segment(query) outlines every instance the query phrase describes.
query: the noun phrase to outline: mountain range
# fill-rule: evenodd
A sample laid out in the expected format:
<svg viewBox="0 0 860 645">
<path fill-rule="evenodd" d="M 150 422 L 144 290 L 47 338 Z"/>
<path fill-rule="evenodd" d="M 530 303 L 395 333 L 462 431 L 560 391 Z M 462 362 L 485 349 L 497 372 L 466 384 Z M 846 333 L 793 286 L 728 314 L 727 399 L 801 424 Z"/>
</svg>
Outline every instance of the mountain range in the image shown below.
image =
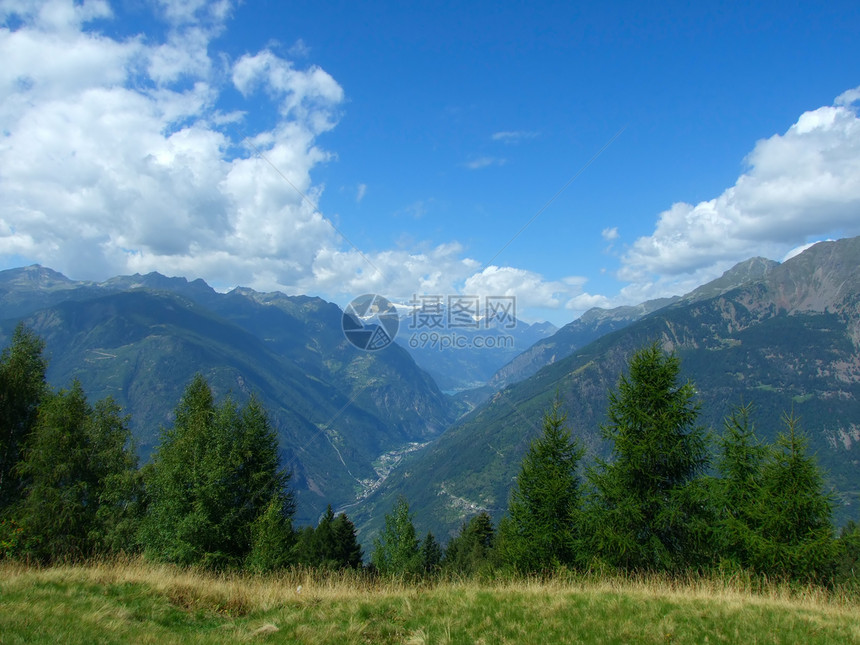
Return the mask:
<svg viewBox="0 0 860 645">
<path fill-rule="evenodd" d="M 820 243 L 781 264 L 761 258 L 749 259 L 688 294 L 615 309 L 593 309 L 557 331 L 549 325 L 517 325 L 515 352 L 410 347 L 404 338 L 378 352 L 360 352 L 343 337 L 341 308 L 318 298 L 259 292 L 241 287 L 221 294 L 202 281 L 151 274 L 117 277 L 100 283 L 71 280 L 47 268 L 36 266 L 0 271 L 0 347 L 21 319 L 46 341 L 50 383 L 64 387 L 77 377 L 93 401 L 112 394 L 128 414 L 141 457 L 148 458 L 191 376 L 201 372 L 219 396 L 230 394 L 240 402 L 253 393 L 263 401 L 280 438 L 282 463 L 292 472 L 299 503 L 298 523 L 314 523 L 327 504 L 350 513 L 366 542 L 400 494 L 409 499 L 419 531 L 431 530 L 443 541 L 475 512 L 503 513 L 525 449 L 539 433 L 542 414 L 558 396 L 574 435 L 587 450 L 587 459 L 608 453 L 599 431 L 608 398 L 633 351 L 654 340 L 680 357 L 684 377 L 695 383 L 701 403 L 701 422 L 718 434 L 724 417 L 740 402 L 753 402 L 760 436 L 771 441 L 779 430 L 781 413 L 794 409 L 836 495 L 838 519 L 855 518 L 860 481 L 860 271 L 860 238 Z"/>
<path fill-rule="evenodd" d="M 379 488 L 355 519 L 365 532 L 377 530 L 382 513 L 401 494 L 409 500 L 420 530 L 448 537 L 470 516 L 484 509 L 497 517 L 504 511 L 526 447 L 540 432 L 542 415 L 558 396 L 574 436 L 587 450 L 586 460 L 609 452 L 599 432 L 606 410 L 607 398 L 635 349 L 655 341 L 679 356 L 684 377 L 695 383 L 702 407 L 700 421 L 718 434 L 725 418 L 738 403 L 753 402 L 759 436 L 772 441 L 781 427 L 781 413 L 793 410 L 798 415 L 835 495 L 837 519 L 857 518 L 856 504 L 860 488 L 860 274 L 860 238 L 819 243 L 781 264 L 757 257 L 739 264 L 720 278 L 684 296 L 628 308 L 593 311 L 538 343 L 499 371 L 482 395 L 486 399 L 425 449 L 415 454 Z"/>
<path fill-rule="evenodd" d="M 293 484 L 299 496 L 299 522 L 314 521 L 327 505 L 348 505 L 373 489 L 402 454 L 437 437 L 456 416 L 451 402 L 398 345 L 376 353 L 361 352 L 346 341 L 341 329 L 341 309 L 321 299 L 237 289 L 222 295 L 203 282 L 154 274 L 117 277 L 102 283 L 77 282 L 46 268 L 34 266 L 0 272 L 0 345 L 6 344 L 17 321 L 22 320 L 46 341 L 49 382 L 59 388 L 77 378 L 93 401 L 111 394 L 130 415 L 130 424 L 143 459 L 149 457 L 161 427 L 170 425 L 172 411 L 195 373 L 203 373 L 218 396 L 229 394 L 241 402 L 253 393 L 264 403 L 280 438 L 282 463 L 293 473 Z"/>
</svg>

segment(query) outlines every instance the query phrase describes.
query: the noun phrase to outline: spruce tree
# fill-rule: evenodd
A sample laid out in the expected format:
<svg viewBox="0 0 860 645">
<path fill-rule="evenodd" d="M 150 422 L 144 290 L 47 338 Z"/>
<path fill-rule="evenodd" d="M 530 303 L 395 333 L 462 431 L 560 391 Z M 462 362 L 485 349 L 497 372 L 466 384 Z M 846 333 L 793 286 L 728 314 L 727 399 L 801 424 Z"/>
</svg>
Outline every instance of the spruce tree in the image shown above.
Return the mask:
<svg viewBox="0 0 860 645">
<path fill-rule="evenodd" d="M 751 418 L 752 404 L 744 404 L 734 410 L 724 422 L 724 432 L 719 442 L 719 455 L 716 463 L 719 477 L 714 486 L 714 500 L 717 518 L 715 544 L 720 558 L 745 568 L 751 566 L 749 543 L 750 535 L 759 530 L 755 514 L 755 508 L 761 496 L 761 470 L 769 448 L 758 441 Z"/>
<path fill-rule="evenodd" d="M 836 546 L 835 573 L 835 579 L 837 583 L 849 585 L 856 587 L 860 584 L 860 525 L 851 519 L 841 530 Z"/>
<path fill-rule="evenodd" d="M 0 353 L 0 515 L 20 499 L 24 483 L 15 468 L 22 457 L 26 441 L 36 421 L 38 407 L 47 390 L 45 379 L 46 362 L 43 356 L 44 342 L 21 323 L 16 327 L 9 346 Z"/>
<path fill-rule="evenodd" d="M 807 441 L 799 429 L 799 421 L 792 413 L 783 417 L 786 428 L 777 438 L 776 449 L 771 452 L 762 469 L 760 491 L 753 514 L 756 526 L 749 536 L 752 566 L 758 571 L 801 580 L 823 579 L 831 575 L 836 553 L 831 520 L 832 504 L 830 497 L 824 491 L 822 474 L 814 459 L 806 453 Z"/>
<path fill-rule="evenodd" d="M 121 407 L 110 396 L 93 405 L 87 428 L 90 441 L 90 467 L 96 474 L 98 497 L 95 528 L 90 534 L 99 553 L 127 553 L 138 550 L 137 535 L 145 508 L 143 483 L 127 417 L 122 415 Z"/>
<path fill-rule="evenodd" d="M 437 572 L 442 564 L 443 552 L 440 545 L 432 533 L 428 531 L 427 536 L 421 541 L 420 548 L 421 569 L 426 574 L 432 574 Z"/>
<path fill-rule="evenodd" d="M 130 446 L 130 433 L 117 405 L 110 398 L 91 408 L 79 383 L 75 381 L 69 390 L 45 396 L 23 460 L 18 468 L 27 481 L 22 502 L 15 512 L 24 532 L 26 556 L 44 562 L 61 559 L 74 559 L 134 549 L 141 493 L 136 473 L 136 458 Z"/>
<path fill-rule="evenodd" d="M 487 512 L 483 511 L 463 524 L 458 535 L 450 540 L 445 550 L 444 567 L 449 572 L 467 576 L 476 574 L 488 568 L 491 564 L 492 550 L 495 544 L 495 532 L 491 518 Z"/>
<path fill-rule="evenodd" d="M 357 540 L 356 529 L 353 523 L 344 513 L 340 513 L 333 522 L 333 531 L 336 545 L 335 560 L 340 568 L 352 568 L 356 569 L 362 567 L 363 552 L 361 547 Z"/>
<path fill-rule="evenodd" d="M 374 550 L 372 556 L 372 562 L 380 573 L 388 575 L 410 575 L 417 574 L 421 567 L 419 545 L 408 504 L 405 498 L 400 497 L 391 512 L 385 515 L 385 525 L 379 537 L 374 540 Z"/>
<path fill-rule="evenodd" d="M 278 469 L 276 438 L 260 405 L 253 398 L 241 412 L 229 398 L 217 406 L 208 383 L 198 374 L 188 386 L 175 412 L 175 426 L 163 430 L 146 482 L 149 504 L 141 532 L 141 540 L 148 554 L 154 558 L 184 564 L 199 564 L 215 568 L 240 565 L 251 552 L 255 539 L 265 541 L 259 532 L 266 527 L 275 534 L 283 533 L 294 511 L 293 495 L 287 488 L 288 477 Z M 268 517 L 261 525 L 261 516 Z M 272 514 L 280 513 L 280 520 Z"/>
<path fill-rule="evenodd" d="M 258 572 L 269 572 L 288 567 L 295 562 L 293 550 L 296 543 L 296 535 L 292 528 L 291 514 L 284 506 L 283 496 L 275 494 L 270 500 L 268 505 L 251 524 L 251 546 L 245 564 L 250 570 Z"/>
<path fill-rule="evenodd" d="M 705 538 L 707 523 L 704 483 L 699 477 L 708 464 L 705 432 L 697 423 L 699 405 L 695 401 L 695 390 L 691 383 L 678 384 L 680 365 L 677 356 L 665 354 L 655 343 L 636 352 L 630 359 L 628 374 L 622 374 L 615 390 L 610 393 L 606 422 L 601 428 L 602 436 L 612 443 L 612 461 L 600 461 L 589 476 L 594 488 L 590 517 L 593 553 L 609 564 L 629 569 L 674 570 L 700 562 L 710 550 Z"/>
<path fill-rule="evenodd" d="M 580 517 L 581 485 L 577 470 L 583 451 L 571 437 L 570 431 L 565 424 L 566 416 L 560 413 L 559 402 L 555 400 L 551 410 L 544 415 L 542 435 L 532 442 L 523 460 L 517 480 L 511 494 L 507 518 L 500 524 L 500 557 L 507 564 L 523 571 L 535 571 L 574 563 L 580 538 Z"/>
</svg>

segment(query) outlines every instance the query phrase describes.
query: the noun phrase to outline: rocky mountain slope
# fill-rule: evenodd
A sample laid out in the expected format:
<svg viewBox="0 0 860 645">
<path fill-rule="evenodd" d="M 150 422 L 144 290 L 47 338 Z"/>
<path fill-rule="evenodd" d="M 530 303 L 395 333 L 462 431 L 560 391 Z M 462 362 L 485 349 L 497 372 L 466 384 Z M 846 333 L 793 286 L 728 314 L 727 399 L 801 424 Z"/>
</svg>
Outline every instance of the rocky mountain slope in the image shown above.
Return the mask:
<svg viewBox="0 0 860 645">
<path fill-rule="evenodd" d="M 449 401 L 403 349 L 396 345 L 376 353 L 361 352 L 347 342 L 341 330 L 341 309 L 320 299 L 238 289 L 226 294 L 217 293 L 201 280 L 191 281 L 154 274 L 117 277 L 101 284 L 72 281 L 51 270 L 36 266 L 0 272 L 0 345 L 5 345 L 17 321 L 22 319 L 46 340 L 50 382 L 59 388 L 78 378 L 93 401 L 112 394 L 131 416 L 131 426 L 144 458 L 152 451 L 160 427 L 171 423 L 171 412 L 194 373 L 203 373 L 219 395 L 230 394 L 240 401 L 253 393 L 262 399 L 279 433 L 283 463 L 292 471 L 299 498 L 299 521 L 313 521 L 328 503 L 346 505 L 375 488 L 388 471 L 379 464 L 430 440 L 446 428 L 453 416 Z"/>
<path fill-rule="evenodd" d="M 856 517 L 860 484 L 860 254 L 860 238 L 818 244 L 782 264 L 755 259 L 742 263 L 723 277 L 670 304 L 601 337 L 537 371 L 534 375 L 498 392 L 392 475 L 363 509 L 357 520 L 365 531 L 372 531 L 395 497 L 402 494 L 409 499 L 421 529 L 447 536 L 467 517 L 482 509 L 498 515 L 506 508 L 509 491 L 529 442 L 539 433 L 541 416 L 558 394 L 573 432 L 592 455 L 606 452 L 598 431 L 604 416 L 608 391 L 615 385 L 632 351 L 654 340 L 681 357 L 683 374 L 694 382 L 702 399 L 702 422 L 719 431 L 723 419 L 741 400 L 754 402 L 759 433 L 771 440 L 780 429 L 781 412 L 794 409 L 810 439 L 810 446 L 827 472 L 838 498 L 838 518 Z"/>
</svg>

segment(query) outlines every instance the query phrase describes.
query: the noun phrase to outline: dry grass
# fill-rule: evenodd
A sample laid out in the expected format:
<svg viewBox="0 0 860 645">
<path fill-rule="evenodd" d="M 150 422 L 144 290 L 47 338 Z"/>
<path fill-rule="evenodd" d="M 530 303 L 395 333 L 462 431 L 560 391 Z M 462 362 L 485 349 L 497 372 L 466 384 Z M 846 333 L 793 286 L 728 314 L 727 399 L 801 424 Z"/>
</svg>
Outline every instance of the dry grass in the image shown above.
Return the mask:
<svg viewBox="0 0 860 645">
<path fill-rule="evenodd" d="M 220 575 L 137 560 L 100 562 L 82 566 L 32 567 L 8 562 L 0 563 L 0 642 L 233 642 L 237 641 L 333 643 L 610 642 L 860 642 L 860 599 L 846 591 L 763 583 L 741 576 L 732 578 L 700 577 L 683 580 L 659 577 L 575 575 L 495 581 L 449 580 L 412 584 L 397 580 L 374 578 L 355 572 L 329 573 L 299 570 L 266 576 L 233 573 Z"/>
</svg>

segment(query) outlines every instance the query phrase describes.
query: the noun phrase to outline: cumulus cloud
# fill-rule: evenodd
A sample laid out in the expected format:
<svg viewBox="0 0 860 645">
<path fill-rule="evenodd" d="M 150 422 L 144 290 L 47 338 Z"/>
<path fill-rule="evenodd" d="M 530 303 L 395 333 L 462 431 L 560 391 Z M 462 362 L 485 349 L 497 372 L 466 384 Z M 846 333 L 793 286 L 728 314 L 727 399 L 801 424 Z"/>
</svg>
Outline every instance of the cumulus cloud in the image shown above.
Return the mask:
<svg viewBox="0 0 860 645">
<path fill-rule="evenodd" d="M 518 307 L 523 308 L 537 307 L 550 308 L 558 308 L 567 305 L 574 299 L 583 295 L 583 288 L 586 281 L 585 277 L 571 276 L 555 281 L 546 279 L 541 275 L 535 272 L 512 267 L 502 267 L 491 265 L 466 278 L 462 291 L 469 294 L 504 296 L 515 296 L 518 300 Z"/>
<path fill-rule="evenodd" d="M 230 80 L 249 100 L 258 89 L 277 102 L 281 117 L 273 128 L 252 133 L 249 153 L 235 155 L 236 142 L 221 129 L 245 118 L 240 110 L 224 115 L 215 107 L 222 88 L 213 77 L 214 60 L 207 52 L 210 40 L 230 13 L 229 2 L 159 2 L 170 28 L 163 43 L 147 43 L 140 37 L 119 41 L 86 27 L 91 20 L 111 16 L 105 2 L 76 3 L 53 0 L 35 9 L 36 3 L 3 4 L 4 19 L 14 14 L 21 26 L 0 30 L 0 89 L 5 97 L 0 107 L 0 123 L 5 136 L 0 152 L 0 255 L 36 260 L 79 277 L 103 278 L 117 272 L 154 270 L 197 276 L 228 284 L 268 282 L 286 287 L 299 283 L 310 271 L 316 249 L 337 239 L 333 228 L 308 202 L 319 197 L 321 189 L 311 184 L 310 171 L 330 156 L 316 145 L 316 135 L 334 125 L 343 93 L 332 77 L 316 66 L 301 70 L 267 50 L 245 56 L 230 65 Z M 258 150 L 309 199 L 305 199 L 255 154 Z"/>
<path fill-rule="evenodd" d="M 211 50 L 213 39 L 222 32 L 233 8 L 229 1 L 158 0 L 155 10 L 166 26 L 161 42 L 144 35 L 121 39 L 107 37 L 97 26 L 113 16 L 109 3 L 97 0 L 4 1 L 0 3 L 0 20 L 14 28 L 0 28 L 0 132 L 0 259 L 6 262 L 37 261 L 77 278 L 103 279 L 115 274 L 153 271 L 204 279 L 224 288 L 241 285 L 337 298 L 373 291 L 406 298 L 415 293 L 455 294 L 465 288 L 527 295 L 528 303 L 557 307 L 581 292 L 581 284 L 551 283 L 536 274 L 506 267 L 482 268 L 455 242 L 417 249 L 397 249 L 366 254 L 351 246 L 317 208 L 324 187 L 312 181 L 312 170 L 333 157 L 317 143 L 320 134 L 336 126 L 344 99 L 343 88 L 318 65 L 300 66 L 267 48 L 232 59 Z M 235 89 L 247 102 L 224 113 L 218 105 L 222 94 Z M 268 126 L 254 126 L 247 115 L 269 106 L 275 117 Z M 425 213 L 429 202 L 417 202 L 404 211 L 416 218 Z M 491 158 L 474 162 L 475 168 L 504 161 Z M 367 185 L 357 185 L 356 201 L 363 199 Z"/>
<path fill-rule="evenodd" d="M 695 204 L 677 203 L 659 216 L 654 232 L 635 241 L 624 255 L 618 276 L 631 284 L 624 293 L 631 298 L 678 293 L 717 276 L 734 263 L 754 255 L 779 258 L 793 247 L 827 236 L 847 236 L 860 234 L 860 127 L 856 106 L 860 93 L 859 88 L 842 93 L 833 105 L 806 112 L 784 133 L 759 141 L 747 157 L 747 171 L 717 198 Z"/>
</svg>

